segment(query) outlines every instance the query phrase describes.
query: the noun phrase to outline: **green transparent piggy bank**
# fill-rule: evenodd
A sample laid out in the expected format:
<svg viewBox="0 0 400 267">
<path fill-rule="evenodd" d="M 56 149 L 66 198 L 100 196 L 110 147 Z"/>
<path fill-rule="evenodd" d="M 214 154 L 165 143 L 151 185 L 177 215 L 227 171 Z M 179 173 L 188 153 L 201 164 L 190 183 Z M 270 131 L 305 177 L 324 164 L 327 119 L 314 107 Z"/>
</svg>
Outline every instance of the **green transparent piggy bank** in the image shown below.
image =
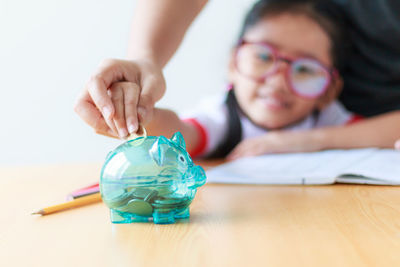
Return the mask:
<svg viewBox="0 0 400 267">
<path fill-rule="evenodd" d="M 101 171 L 100 188 L 102 199 L 111 211 L 111 222 L 116 223 L 146 222 L 151 221 L 158 224 L 174 223 L 176 219 L 189 218 L 189 206 L 195 195 L 197 188 L 205 183 L 206 179 L 205 173 L 202 167 L 194 165 L 192 160 L 187 152 L 184 140 L 180 132 L 176 132 L 170 140 L 162 136 L 158 137 L 154 136 L 140 137 L 124 143 L 109 153 Z"/>
</svg>

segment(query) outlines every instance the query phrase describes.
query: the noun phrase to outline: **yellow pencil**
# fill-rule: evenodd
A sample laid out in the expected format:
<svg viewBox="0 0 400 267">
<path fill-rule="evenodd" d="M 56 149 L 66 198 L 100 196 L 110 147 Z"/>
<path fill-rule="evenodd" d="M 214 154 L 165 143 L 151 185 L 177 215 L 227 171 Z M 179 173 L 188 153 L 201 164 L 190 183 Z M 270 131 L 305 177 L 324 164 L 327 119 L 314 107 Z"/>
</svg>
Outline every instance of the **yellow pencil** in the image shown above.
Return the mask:
<svg viewBox="0 0 400 267">
<path fill-rule="evenodd" d="M 101 195 L 100 193 L 97 193 L 81 197 L 67 202 L 52 206 L 44 208 L 38 211 L 32 213 L 32 214 L 36 214 L 45 215 L 53 213 L 64 210 L 81 206 L 101 201 Z"/>
</svg>

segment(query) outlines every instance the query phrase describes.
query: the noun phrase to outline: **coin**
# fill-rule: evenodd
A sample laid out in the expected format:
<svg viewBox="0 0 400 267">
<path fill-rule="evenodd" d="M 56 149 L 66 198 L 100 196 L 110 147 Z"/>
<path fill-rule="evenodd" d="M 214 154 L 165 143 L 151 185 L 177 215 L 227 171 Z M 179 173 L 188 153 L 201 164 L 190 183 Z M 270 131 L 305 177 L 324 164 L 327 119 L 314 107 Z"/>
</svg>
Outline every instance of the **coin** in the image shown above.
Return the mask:
<svg viewBox="0 0 400 267">
<path fill-rule="evenodd" d="M 185 199 L 181 198 L 158 198 L 160 199 L 156 199 L 155 202 L 157 204 L 169 205 L 173 205 L 181 203 L 185 201 Z"/>
<path fill-rule="evenodd" d="M 116 189 L 106 195 L 106 197 L 102 199 L 111 207 L 114 208 L 120 207 L 118 206 L 125 205 L 129 200 L 129 193 L 122 189 Z"/>
<path fill-rule="evenodd" d="M 130 192 L 132 196 L 132 197 L 136 198 L 145 199 L 146 197 L 147 196 L 152 193 L 152 190 L 147 188 L 143 188 L 137 187 L 139 188 L 136 188 Z"/>
<path fill-rule="evenodd" d="M 132 133 L 128 136 L 127 140 L 131 140 L 141 137 L 145 137 L 143 138 L 147 137 L 147 132 L 145 128 L 141 125 L 139 125 L 139 127 L 137 131 L 138 132 Z"/>
<path fill-rule="evenodd" d="M 156 198 L 152 204 L 154 208 L 155 208 L 158 210 L 162 210 L 167 209 L 165 210 L 172 209 L 177 209 L 187 207 L 191 202 L 191 200 L 187 198 Z"/>
<path fill-rule="evenodd" d="M 176 191 L 175 187 L 173 187 L 170 185 L 164 185 L 162 186 L 158 186 L 156 190 L 158 191 L 158 195 L 161 196 L 165 196 L 171 194 L 175 191 Z"/>
<path fill-rule="evenodd" d="M 148 202 L 152 202 L 154 198 L 158 195 L 158 192 L 155 190 L 151 191 L 144 199 L 144 201 Z"/>
<path fill-rule="evenodd" d="M 113 208 L 117 208 L 121 206 L 126 204 L 130 199 L 129 197 L 120 197 L 122 198 L 112 200 L 107 202 L 110 207 Z"/>
<path fill-rule="evenodd" d="M 127 212 L 139 215 L 140 216 L 149 216 L 151 215 L 153 210 L 152 206 L 148 202 L 138 199 L 132 199 L 134 200 L 130 200 L 125 206 L 119 208 L 119 210 L 123 212 Z"/>
</svg>

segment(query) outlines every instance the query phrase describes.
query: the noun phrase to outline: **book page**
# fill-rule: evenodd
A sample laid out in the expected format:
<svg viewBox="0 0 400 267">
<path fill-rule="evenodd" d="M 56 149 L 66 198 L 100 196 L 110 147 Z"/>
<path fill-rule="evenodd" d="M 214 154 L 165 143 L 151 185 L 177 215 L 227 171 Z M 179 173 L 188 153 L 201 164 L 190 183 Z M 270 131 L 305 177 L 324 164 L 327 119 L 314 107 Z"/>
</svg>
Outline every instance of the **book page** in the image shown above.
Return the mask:
<svg viewBox="0 0 400 267">
<path fill-rule="evenodd" d="M 381 149 L 376 151 L 366 158 L 365 159 L 354 164 L 345 169 L 342 174 L 337 180 L 338 182 L 349 183 L 383 184 L 400 185 L 400 152 L 395 150 L 389 149 Z"/>
<path fill-rule="evenodd" d="M 346 150 L 331 150 L 318 152 L 308 153 L 272 154 L 254 157 L 243 158 L 232 162 L 221 165 L 207 171 L 207 182 L 214 183 L 232 183 L 255 184 L 327 184 L 334 183 L 336 177 L 343 173 L 343 171 L 357 162 L 366 158 L 377 150 L 373 148 L 368 149 Z"/>
</svg>

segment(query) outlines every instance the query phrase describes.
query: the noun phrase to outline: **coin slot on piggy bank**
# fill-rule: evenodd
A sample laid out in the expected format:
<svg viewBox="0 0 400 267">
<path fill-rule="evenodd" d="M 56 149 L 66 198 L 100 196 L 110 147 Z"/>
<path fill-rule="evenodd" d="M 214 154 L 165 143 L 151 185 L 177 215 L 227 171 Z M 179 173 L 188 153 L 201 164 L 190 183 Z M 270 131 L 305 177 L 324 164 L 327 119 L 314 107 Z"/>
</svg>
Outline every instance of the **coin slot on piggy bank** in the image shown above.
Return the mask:
<svg viewBox="0 0 400 267">
<path fill-rule="evenodd" d="M 100 189 L 103 201 L 111 209 L 111 222 L 116 223 L 147 222 L 152 221 L 157 224 L 173 223 L 178 219 L 189 218 L 189 206 L 195 195 L 198 187 L 205 183 L 206 177 L 203 168 L 195 165 L 187 151 L 183 137 L 178 131 L 169 139 L 163 136 L 143 136 L 127 141 L 109 153 L 103 166 L 100 179 Z"/>
</svg>

